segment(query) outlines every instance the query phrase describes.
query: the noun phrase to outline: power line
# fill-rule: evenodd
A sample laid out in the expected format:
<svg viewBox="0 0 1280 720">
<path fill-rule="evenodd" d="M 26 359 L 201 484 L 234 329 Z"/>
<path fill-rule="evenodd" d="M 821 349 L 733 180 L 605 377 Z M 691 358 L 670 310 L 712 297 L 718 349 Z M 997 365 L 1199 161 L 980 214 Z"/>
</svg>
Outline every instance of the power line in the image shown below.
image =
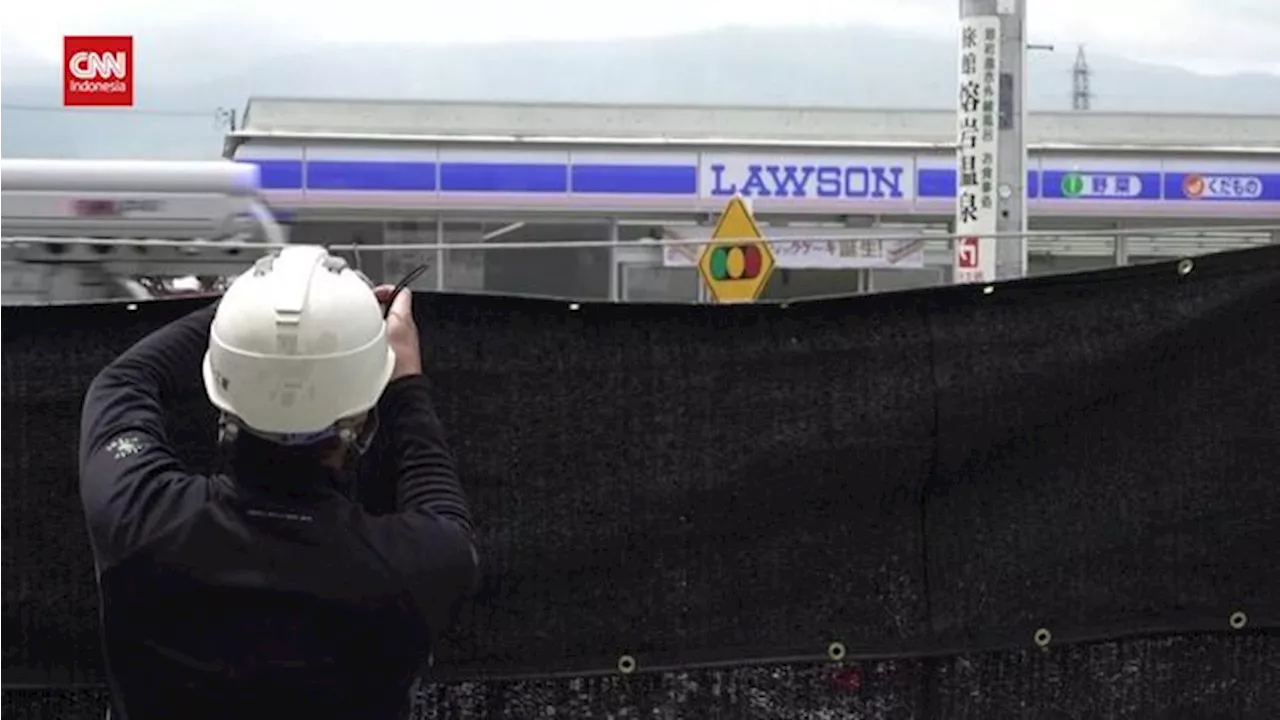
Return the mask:
<svg viewBox="0 0 1280 720">
<path fill-rule="evenodd" d="M 173 117 L 209 117 L 216 114 L 216 110 L 200 111 L 185 111 L 150 109 L 146 109 L 126 107 L 117 108 L 97 107 L 70 107 L 51 105 L 11 104 L 7 103 L 0 105 L 0 109 L 33 112 L 77 113 L 139 114 L 143 115 Z"/>
<path fill-rule="evenodd" d="M 9 111 L 48 113 L 105 114 L 125 116 L 165 117 L 174 118 L 198 118 L 211 119 L 217 124 L 228 127 L 233 131 L 237 129 L 237 110 L 230 108 L 220 107 L 202 111 L 190 110 L 186 111 L 124 107 L 72 107 L 52 105 L 20 104 L 6 104 L 0 104 L 0 110 Z"/>
</svg>

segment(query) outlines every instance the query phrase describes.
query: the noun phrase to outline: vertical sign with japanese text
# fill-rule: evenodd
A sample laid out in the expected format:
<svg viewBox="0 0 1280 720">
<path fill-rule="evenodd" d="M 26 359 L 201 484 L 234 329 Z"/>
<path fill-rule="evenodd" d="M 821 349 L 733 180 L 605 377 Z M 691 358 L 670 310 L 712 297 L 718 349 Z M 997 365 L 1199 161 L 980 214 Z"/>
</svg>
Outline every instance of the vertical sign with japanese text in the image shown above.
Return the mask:
<svg viewBox="0 0 1280 720">
<path fill-rule="evenodd" d="M 998 143 L 1000 18 L 996 16 L 979 16 L 961 19 L 957 116 L 957 179 L 955 231 L 959 237 L 955 243 L 954 278 L 955 283 L 985 283 L 995 279 L 996 264 L 995 251 L 996 239 L 992 236 L 997 230 L 997 165 Z"/>
</svg>

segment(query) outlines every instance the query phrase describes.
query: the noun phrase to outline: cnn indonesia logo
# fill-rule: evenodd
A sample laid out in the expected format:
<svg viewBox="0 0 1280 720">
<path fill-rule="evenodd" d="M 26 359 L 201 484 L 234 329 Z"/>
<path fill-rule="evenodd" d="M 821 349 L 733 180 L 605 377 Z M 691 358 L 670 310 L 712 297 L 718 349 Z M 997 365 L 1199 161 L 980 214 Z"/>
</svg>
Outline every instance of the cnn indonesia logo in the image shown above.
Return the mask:
<svg viewBox="0 0 1280 720">
<path fill-rule="evenodd" d="M 134 101 L 133 40 L 132 36 L 65 36 L 64 41 L 64 105 L 83 107 L 131 107 Z"/>
</svg>

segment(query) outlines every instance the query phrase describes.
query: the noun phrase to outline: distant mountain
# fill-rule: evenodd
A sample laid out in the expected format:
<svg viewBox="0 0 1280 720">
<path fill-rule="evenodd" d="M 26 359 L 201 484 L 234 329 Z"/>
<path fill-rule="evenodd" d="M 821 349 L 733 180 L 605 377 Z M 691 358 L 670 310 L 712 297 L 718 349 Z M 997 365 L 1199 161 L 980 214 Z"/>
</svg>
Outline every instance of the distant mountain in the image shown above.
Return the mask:
<svg viewBox="0 0 1280 720">
<path fill-rule="evenodd" d="M 61 104 L 59 67 L 3 54 L 4 157 L 211 157 L 220 154 L 223 131 L 214 121 L 217 107 L 241 108 L 251 95 L 460 100 L 696 104 L 719 105 L 951 108 L 956 64 L 955 47 L 943 40 L 863 28 L 727 29 L 655 40 L 455 46 L 368 44 L 300 48 L 278 40 L 285 35 L 266 29 L 250 30 L 214 18 L 171 30 L 138 57 L 138 109 L 151 111 L 50 112 L 24 108 Z M 1280 113 L 1280 75 L 1204 76 L 1174 68 L 1100 56 L 1092 58 L 1095 111 Z M 1031 53 L 1028 103 L 1033 110 L 1065 109 L 1070 107 L 1072 53 Z M 222 38 L 236 37 L 233 50 Z M 206 58 L 227 57 L 210 65 Z"/>
</svg>

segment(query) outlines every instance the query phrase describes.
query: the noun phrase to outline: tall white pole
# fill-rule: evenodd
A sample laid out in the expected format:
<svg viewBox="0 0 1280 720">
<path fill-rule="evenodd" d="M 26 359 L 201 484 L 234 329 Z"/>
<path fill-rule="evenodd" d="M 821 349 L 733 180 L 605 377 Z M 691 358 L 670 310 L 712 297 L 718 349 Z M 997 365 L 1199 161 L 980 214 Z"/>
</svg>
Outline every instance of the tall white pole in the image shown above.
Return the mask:
<svg viewBox="0 0 1280 720">
<path fill-rule="evenodd" d="M 990 233 L 1022 233 L 1026 231 L 1027 157 L 1024 130 L 1026 123 L 1026 0 L 960 0 L 959 69 L 957 92 L 957 194 L 954 231 L 962 237 L 955 242 L 954 277 L 956 283 L 980 283 L 1025 276 L 1027 256 L 1026 240 L 1002 239 L 997 242 Z"/>
</svg>

